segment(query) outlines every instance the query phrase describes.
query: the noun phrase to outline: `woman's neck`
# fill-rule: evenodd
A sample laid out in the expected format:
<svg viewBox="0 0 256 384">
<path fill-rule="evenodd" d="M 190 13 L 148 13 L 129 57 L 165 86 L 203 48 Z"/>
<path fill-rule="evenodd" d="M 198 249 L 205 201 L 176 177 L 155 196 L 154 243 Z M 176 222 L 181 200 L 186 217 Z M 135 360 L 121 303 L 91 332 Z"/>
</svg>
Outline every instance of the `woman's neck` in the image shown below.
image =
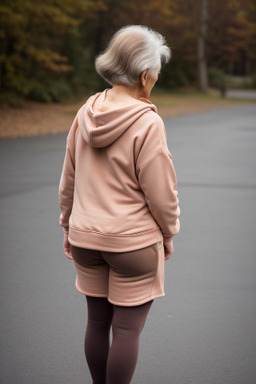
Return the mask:
<svg viewBox="0 0 256 384">
<path fill-rule="evenodd" d="M 141 87 L 137 86 L 133 86 L 133 87 L 121 84 L 115 84 L 108 92 L 108 96 L 112 99 L 116 99 L 116 98 L 120 100 L 121 99 L 125 100 L 126 99 L 138 99 L 142 97 L 143 97 L 141 90 Z"/>
</svg>

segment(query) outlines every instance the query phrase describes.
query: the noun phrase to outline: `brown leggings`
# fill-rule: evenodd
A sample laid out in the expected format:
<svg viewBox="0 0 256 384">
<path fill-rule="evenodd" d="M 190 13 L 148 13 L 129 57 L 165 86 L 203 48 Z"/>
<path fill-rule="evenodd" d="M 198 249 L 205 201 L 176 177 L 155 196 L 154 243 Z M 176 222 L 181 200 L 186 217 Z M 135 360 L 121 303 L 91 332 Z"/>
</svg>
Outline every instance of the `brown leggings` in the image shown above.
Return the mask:
<svg viewBox="0 0 256 384">
<path fill-rule="evenodd" d="M 152 301 L 142 305 L 131 307 L 125 307 L 113 305 L 105 298 L 99 298 L 86 296 L 88 308 L 88 320 L 85 337 L 85 354 L 86 358 L 94 384 L 129 384 L 134 373 L 137 361 L 139 348 L 139 339 L 149 311 L 152 303 Z M 112 326 L 113 339 L 110 347 L 110 330 Z"/>
</svg>

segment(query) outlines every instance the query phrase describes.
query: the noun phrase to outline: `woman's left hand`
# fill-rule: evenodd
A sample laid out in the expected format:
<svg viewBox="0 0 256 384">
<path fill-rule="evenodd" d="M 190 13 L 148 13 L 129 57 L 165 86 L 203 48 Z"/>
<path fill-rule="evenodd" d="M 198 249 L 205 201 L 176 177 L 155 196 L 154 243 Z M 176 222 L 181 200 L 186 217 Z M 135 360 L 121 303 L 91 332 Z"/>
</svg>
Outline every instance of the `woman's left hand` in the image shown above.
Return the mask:
<svg viewBox="0 0 256 384">
<path fill-rule="evenodd" d="M 73 260 L 73 258 L 71 252 L 70 244 L 68 240 L 68 233 L 64 232 L 64 237 L 63 244 L 64 252 L 67 258 L 71 260 Z"/>
</svg>

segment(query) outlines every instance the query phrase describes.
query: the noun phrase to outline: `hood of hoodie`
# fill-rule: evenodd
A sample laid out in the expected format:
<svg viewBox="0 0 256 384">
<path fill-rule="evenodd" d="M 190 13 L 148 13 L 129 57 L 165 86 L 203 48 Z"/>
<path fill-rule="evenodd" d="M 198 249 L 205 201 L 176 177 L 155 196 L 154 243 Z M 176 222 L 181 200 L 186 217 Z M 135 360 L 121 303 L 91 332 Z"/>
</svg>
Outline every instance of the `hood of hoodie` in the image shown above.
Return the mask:
<svg viewBox="0 0 256 384">
<path fill-rule="evenodd" d="M 93 105 L 95 101 L 102 93 L 98 93 L 90 98 L 86 104 L 81 109 L 78 118 L 78 125 L 83 138 L 89 146 L 97 148 L 102 148 L 110 145 L 114 142 L 137 120 L 145 113 L 149 111 L 153 111 L 157 113 L 157 109 L 148 99 L 143 99 L 135 100 L 134 104 L 127 106 L 104 112 L 96 113 L 93 112 Z"/>
</svg>

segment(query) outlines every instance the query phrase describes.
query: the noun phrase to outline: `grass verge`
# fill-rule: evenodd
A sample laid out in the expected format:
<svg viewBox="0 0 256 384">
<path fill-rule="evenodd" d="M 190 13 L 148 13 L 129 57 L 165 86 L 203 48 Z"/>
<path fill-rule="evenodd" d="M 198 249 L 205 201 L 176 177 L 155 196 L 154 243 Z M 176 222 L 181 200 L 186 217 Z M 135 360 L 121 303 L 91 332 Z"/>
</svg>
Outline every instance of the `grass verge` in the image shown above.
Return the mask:
<svg viewBox="0 0 256 384">
<path fill-rule="evenodd" d="M 86 97 L 80 101 L 75 103 L 65 105 L 57 104 L 48 104 L 33 102 L 27 102 L 18 108 L 6 107 L 0 109 L 0 138 L 8 138 L 25 137 L 49 134 L 55 134 L 68 131 L 71 125 L 77 110 L 86 102 Z M 157 107 L 159 113 L 162 118 L 168 118 L 181 115 L 199 113 L 207 110 L 249 104 L 254 102 L 247 100 L 239 100 L 224 98 L 221 97 L 218 92 L 211 91 L 206 95 L 201 94 L 189 89 L 172 92 L 163 91 L 156 88 L 152 93 L 151 100 Z"/>
</svg>

